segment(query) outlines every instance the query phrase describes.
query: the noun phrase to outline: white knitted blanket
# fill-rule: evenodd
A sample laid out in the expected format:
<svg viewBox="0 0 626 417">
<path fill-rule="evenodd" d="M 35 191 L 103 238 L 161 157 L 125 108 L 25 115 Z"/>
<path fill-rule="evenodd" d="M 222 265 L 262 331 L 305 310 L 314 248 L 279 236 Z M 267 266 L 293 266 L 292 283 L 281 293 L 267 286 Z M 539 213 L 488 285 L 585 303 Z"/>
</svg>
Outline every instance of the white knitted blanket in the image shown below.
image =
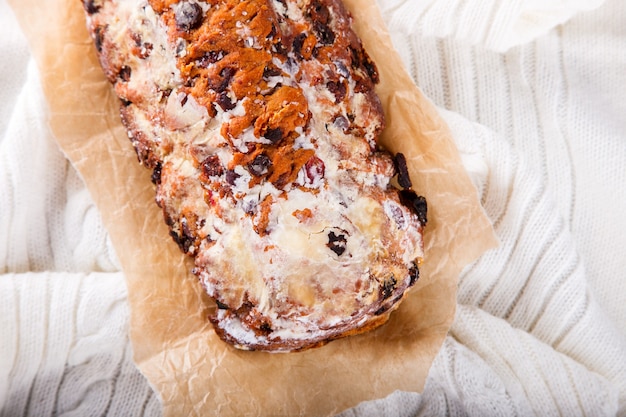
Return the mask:
<svg viewBox="0 0 626 417">
<path fill-rule="evenodd" d="M 396 46 L 421 90 L 438 106 L 449 125 L 501 243 L 465 270 L 460 278 L 457 315 L 452 329 L 435 361 L 422 394 L 397 392 L 384 399 L 365 403 L 345 412 L 343 416 L 599 416 L 626 415 L 626 170 L 626 1 L 614 0 L 379 0 Z M 58 149 L 46 123 L 47 108 L 28 47 L 5 0 L 0 0 L 0 319 L 0 416 L 120 416 L 161 415 L 159 400 L 132 363 L 128 336 L 128 310 L 124 280 L 99 214 L 75 170 Z"/>
</svg>

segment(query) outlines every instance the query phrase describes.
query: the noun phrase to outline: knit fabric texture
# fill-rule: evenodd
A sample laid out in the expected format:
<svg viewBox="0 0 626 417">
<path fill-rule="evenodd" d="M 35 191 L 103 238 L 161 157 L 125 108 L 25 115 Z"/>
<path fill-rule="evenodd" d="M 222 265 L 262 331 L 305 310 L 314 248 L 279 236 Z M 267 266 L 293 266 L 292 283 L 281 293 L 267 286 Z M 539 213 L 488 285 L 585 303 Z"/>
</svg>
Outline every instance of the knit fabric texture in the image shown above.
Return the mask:
<svg viewBox="0 0 626 417">
<path fill-rule="evenodd" d="M 395 45 L 415 81 L 446 121 L 501 244 L 465 269 L 459 279 L 458 306 L 455 321 L 434 362 L 422 393 L 398 392 L 342 412 L 340 416 L 626 416 L 626 279 L 626 81 L 626 3 L 621 0 L 378 0 Z M 29 416 L 160 416 L 160 400 L 133 364 L 128 332 L 129 313 L 124 277 L 98 211 L 76 171 L 57 146 L 47 124 L 47 109 L 36 66 L 6 0 L 0 0 L 0 165 L 0 417 Z"/>
</svg>

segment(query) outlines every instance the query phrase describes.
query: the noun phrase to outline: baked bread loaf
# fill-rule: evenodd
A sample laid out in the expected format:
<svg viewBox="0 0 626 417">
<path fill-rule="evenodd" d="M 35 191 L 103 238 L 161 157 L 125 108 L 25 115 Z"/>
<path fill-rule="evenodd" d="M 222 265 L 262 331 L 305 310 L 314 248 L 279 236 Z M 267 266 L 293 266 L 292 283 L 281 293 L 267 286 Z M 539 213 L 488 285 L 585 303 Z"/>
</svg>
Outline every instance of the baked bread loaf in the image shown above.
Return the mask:
<svg viewBox="0 0 626 417">
<path fill-rule="evenodd" d="M 403 155 L 393 156 L 379 148 L 376 142 L 384 124 L 382 108 L 374 89 L 379 73 L 351 27 L 351 17 L 339 0 L 83 0 L 87 21 L 103 70 L 121 100 L 121 117 L 141 163 L 152 170 L 157 202 L 173 237 L 183 251 L 195 259 L 194 273 L 217 306 L 209 319 L 222 339 L 243 350 L 294 351 L 321 345 L 331 340 L 372 329 L 384 323 L 418 277 L 423 252 L 422 229 L 426 221 L 426 201 L 413 192 Z"/>
</svg>

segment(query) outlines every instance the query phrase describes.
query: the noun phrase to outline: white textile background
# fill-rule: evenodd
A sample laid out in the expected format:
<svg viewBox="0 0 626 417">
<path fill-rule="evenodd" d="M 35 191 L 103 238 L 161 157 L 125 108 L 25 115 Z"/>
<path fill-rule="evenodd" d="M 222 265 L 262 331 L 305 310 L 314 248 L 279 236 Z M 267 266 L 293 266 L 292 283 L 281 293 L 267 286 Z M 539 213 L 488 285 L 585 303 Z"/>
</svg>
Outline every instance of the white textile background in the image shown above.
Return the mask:
<svg viewBox="0 0 626 417">
<path fill-rule="evenodd" d="M 435 361 L 422 394 L 396 392 L 387 398 L 361 404 L 342 416 L 579 416 L 626 415 L 626 262 L 626 4 L 621 0 L 378 0 L 396 46 L 421 90 L 435 103 L 450 126 L 465 163 L 502 243 L 465 270 L 460 278 L 457 313 L 452 329 Z M 0 0 L 0 285 L 0 416 L 161 415 L 159 400 L 132 363 L 128 335 L 128 311 L 124 279 L 98 212 L 76 172 L 57 147 L 46 123 L 46 104 L 28 47 L 5 0 Z"/>
</svg>

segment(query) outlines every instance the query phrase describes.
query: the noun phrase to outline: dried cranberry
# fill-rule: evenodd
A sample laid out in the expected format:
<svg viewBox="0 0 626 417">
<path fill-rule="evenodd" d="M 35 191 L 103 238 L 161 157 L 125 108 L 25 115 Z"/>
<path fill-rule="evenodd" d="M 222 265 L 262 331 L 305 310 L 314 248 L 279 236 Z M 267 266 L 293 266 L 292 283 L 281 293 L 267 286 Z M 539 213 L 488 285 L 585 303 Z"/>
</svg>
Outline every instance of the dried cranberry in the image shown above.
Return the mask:
<svg viewBox="0 0 626 417">
<path fill-rule="evenodd" d="M 198 4 L 194 3 L 186 2 L 182 2 L 176 11 L 175 15 L 175 19 L 177 27 L 181 30 L 185 31 L 189 31 L 198 27 L 202 23 L 203 17 L 203 10 Z"/>
<path fill-rule="evenodd" d="M 208 177 L 221 176 L 224 171 L 220 160 L 217 155 L 210 155 L 202 161 L 201 166 L 201 170 L 204 176 Z"/>
<path fill-rule="evenodd" d="M 311 185 L 315 184 L 324 178 L 325 172 L 325 165 L 323 161 L 317 157 L 313 156 L 306 162 L 304 166 L 305 174 L 305 185 Z"/>
</svg>

